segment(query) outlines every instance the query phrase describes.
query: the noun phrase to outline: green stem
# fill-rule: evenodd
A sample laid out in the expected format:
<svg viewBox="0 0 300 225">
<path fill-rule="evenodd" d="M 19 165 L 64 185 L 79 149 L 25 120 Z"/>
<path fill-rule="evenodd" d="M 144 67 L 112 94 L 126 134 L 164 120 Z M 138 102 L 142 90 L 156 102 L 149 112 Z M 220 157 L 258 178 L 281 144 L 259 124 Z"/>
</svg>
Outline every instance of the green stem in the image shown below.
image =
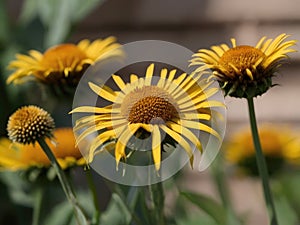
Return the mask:
<svg viewBox="0 0 300 225">
<path fill-rule="evenodd" d="M 66 176 L 59 164 L 56 158 L 51 150 L 43 138 L 37 140 L 39 144 L 47 156 L 55 170 L 62 187 L 67 198 L 74 208 L 75 215 L 78 225 L 85 224 L 87 224 L 87 222 L 83 212 L 77 201 L 76 197 Z"/>
<path fill-rule="evenodd" d="M 98 225 L 100 220 L 100 207 L 99 205 L 97 193 L 95 185 L 92 174 L 90 170 L 91 169 L 87 169 L 86 174 L 89 187 L 90 190 L 92 194 L 94 207 L 95 210 L 92 221 L 92 225 Z"/>
<path fill-rule="evenodd" d="M 35 193 L 34 205 L 33 214 L 32 225 L 39 225 L 40 215 L 41 209 L 43 198 L 44 191 L 42 186 L 41 185 L 37 185 L 39 186 L 35 189 Z"/>
<path fill-rule="evenodd" d="M 256 158 L 259 174 L 262 180 L 262 183 L 264 194 L 265 199 L 267 207 L 268 207 L 271 221 L 271 225 L 278 225 L 278 222 L 276 214 L 275 206 L 273 200 L 271 191 L 269 183 L 269 179 L 268 170 L 264 155 L 261 146 L 258 131 L 255 113 L 254 106 L 253 98 L 249 98 L 248 101 L 248 106 L 250 119 L 253 141 L 256 152 Z"/>
<path fill-rule="evenodd" d="M 231 225 L 240 225 L 241 223 L 233 208 L 231 201 L 228 185 L 225 172 L 224 171 L 224 164 L 223 155 L 219 154 L 212 165 L 211 169 L 212 177 L 216 187 L 218 193 L 224 207 L 227 212 L 227 219 L 226 224 Z"/>
<path fill-rule="evenodd" d="M 165 223 L 164 210 L 164 202 L 165 198 L 164 193 L 163 186 L 162 182 L 158 182 L 158 183 L 150 185 L 149 184 L 150 199 L 152 204 L 151 206 L 151 210 L 153 213 L 153 219 L 155 220 L 155 224 L 163 225 L 167 224 Z"/>
</svg>

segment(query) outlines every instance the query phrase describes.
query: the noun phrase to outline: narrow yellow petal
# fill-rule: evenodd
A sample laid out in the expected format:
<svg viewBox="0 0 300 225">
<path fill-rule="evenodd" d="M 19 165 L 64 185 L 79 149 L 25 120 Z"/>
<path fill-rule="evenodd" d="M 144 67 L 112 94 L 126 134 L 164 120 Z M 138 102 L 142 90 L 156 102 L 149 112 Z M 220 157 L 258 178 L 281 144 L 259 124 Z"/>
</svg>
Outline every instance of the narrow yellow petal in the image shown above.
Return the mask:
<svg viewBox="0 0 300 225">
<path fill-rule="evenodd" d="M 169 88 L 168 89 L 169 93 L 172 93 L 174 90 L 178 88 L 178 87 L 185 78 L 187 75 L 188 74 L 184 73 L 182 74 L 171 83 Z"/>
<path fill-rule="evenodd" d="M 131 74 L 130 77 L 130 83 L 134 83 L 134 82 L 138 81 L 138 76 L 134 74 Z"/>
<path fill-rule="evenodd" d="M 151 84 L 152 77 L 154 72 L 154 63 L 153 63 L 149 65 L 146 71 L 145 80 L 145 86 L 150 86 Z"/>
<path fill-rule="evenodd" d="M 265 53 L 267 56 L 273 52 L 282 42 L 283 41 L 287 38 L 290 37 L 284 33 L 280 35 L 270 44 L 265 52 Z"/>
<path fill-rule="evenodd" d="M 153 127 L 152 138 L 152 155 L 156 170 L 158 171 L 160 169 L 161 161 L 161 136 L 160 131 L 158 125 L 154 125 Z"/>
<path fill-rule="evenodd" d="M 181 117 L 184 119 L 189 120 L 209 120 L 211 119 L 211 115 L 207 114 L 199 113 L 182 113 Z"/>
<path fill-rule="evenodd" d="M 229 39 L 231 40 L 232 46 L 234 49 L 236 46 L 236 40 L 233 38 Z"/>
<path fill-rule="evenodd" d="M 197 138 L 193 132 L 185 127 L 173 122 L 167 122 L 167 126 L 181 135 L 185 137 L 191 141 L 197 148 L 200 151 L 202 151 L 202 144 L 201 144 L 199 139 Z"/>
<path fill-rule="evenodd" d="M 78 107 L 74 109 L 70 112 L 69 113 L 69 114 L 76 113 L 97 113 L 101 114 L 106 113 L 120 113 L 120 109 L 116 108 L 108 109 L 110 108 L 103 108 L 92 106 L 80 106 L 82 107 Z"/>
<path fill-rule="evenodd" d="M 229 50 L 231 48 L 227 47 L 229 46 L 225 44 L 221 44 L 220 46 L 224 51 L 225 52 Z"/>
<path fill-rule="evenodd" d="M 163 88 L 164 88 L 165 82 L 166 82 L 167 72 L 168 72 L 167 69 L 163 68 L 165 69 L 162 69 L 160 74 L 160 78 L 157 84 L 158 87 Z"/>
<path fill-rule="evenodd" d="M 190 145 L 189 144 L 183 137 L 176 132 L 164 125 L 160 125 L 160 128 L 168 134 L 180 145 L 181 145 L 188 155 L 190 159 L 190 162 L 192 168 L 193 166 L 193 152 Z"/>
<path fill-rule="evenodd" d="M 124 89 L 125 89 L 126 85 L 120 76 L 116 75 L 112 75 L 112 77 L 116 84 L 117 84 L 121 91 Z"/>
<path fill-rule="evenodd" d="M 204 131 L 215 136 L 216 137 L 220 140 L 221 140 L 221 138 L 219 134 L 213 129 L 207 125 L 199 122 L 186 120 L 181 119 L 181 120 L 178 121 L 178 124 L 181 124 L 182 126 L 190 128 L 195 129 L 202 131 Z"/>
<path fill-rule="evenodd" d="M 252 81 L 254 79 L 253 76 L 253 75 L 250 69 L 247 68 L 246 71 L 247 74 Z"/>
<path fill-rule="evenodd" d="M 117 97 L 116 93 L 108 88 L 102 87 L 100 87 L 96 85 L 91 82 L 88 83 L 90 87 L 94 92 L 95 93 L 105 99 L 114 103 L 121 103 L 121 101 L 117 102 L 116 102 L 118 98 Z"/>
<path fill-rule="evenodd" d="M 262 37 L 256 45 L 255 48 L 260 49 L 261 49 L 261 47 L 266 38 L 266 36 L 265 36 L 263 37 Z"/>
<path fill-rule="evenodd" d="M 116 145 L 115 153 L 116 167 L 118 170 L 118 165 L 120 160 L 123 156 L 124 159 L 126 157 L 125 150 L 127 143 L 129 140 L 140 127 L 140 124 L 129 124 L 122 133 L 119 137 L 117 142 Z"/>
<path fill-rule="evenodd" d="M 91 134 L 97 131 L 99 131 L 105 128 L 107 128 L 115 126 L 121 126 L 126 124 L 127 122 L 126 118 L 121 120 L 112 121 L 108 121 L 100 123 L 99 123 L 95 126 L 93 126 L 89 127 L 85 130 L 78 136 L 76 140 L 77 144 L 83 140 L 85 138 Z"/>
</svg>

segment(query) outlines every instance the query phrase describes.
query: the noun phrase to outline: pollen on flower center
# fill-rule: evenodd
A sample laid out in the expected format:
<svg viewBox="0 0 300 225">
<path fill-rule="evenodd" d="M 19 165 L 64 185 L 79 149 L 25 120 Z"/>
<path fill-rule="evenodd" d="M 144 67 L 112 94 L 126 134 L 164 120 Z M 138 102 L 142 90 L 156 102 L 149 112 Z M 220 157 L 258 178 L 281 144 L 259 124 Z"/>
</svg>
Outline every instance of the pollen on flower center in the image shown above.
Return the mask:
<svg viewBox="0 0 300 225">
<path fill-rule="evenodd" d="M 245 71 L 243 70 L 249 69 L 251 70 L 256 63 L 260 58 L 262 58 L 266 57 L 264 53 L 260 50 L 251 46 L 241 45 L 243 46 L 238 46 L 234 48 L 230 49 L 223 54 L 219 61 L 219 64 L 229 72 L 233 72 L 233 67 L 234 67 L 240 72 Z"/>
<path fill-rule="evenodd" d="M 175 116 L 176 116 L 177 112 L 174 106 L 163 98 L 155 96 L 149 96 L 140 100 L 134 104 L 130 111 L 128 119 L 131 123 L 143 123 L 147 124 L 152 123 L 160 123 L 165 121 L 169 121 L 171 119 Z"/>
<path fill-rule="evenodd" d="M 167 92 L 155 86 L 144 86 L 143 88 L 134 90 L 126 96 L 122 104 L 121 109 L 122 114 L 126 117 L 129 122 L 134 123 L 142 123 L 146 124 L 153 123 L 160 123 L 168 121 L 173 118 L 178 117 L 178 114 L 176 105 L 171 97 Z"/>
<path fill-rule="evenodd" d="M 65 68 L 74 67 L 78 63 L 83 60 L 87 58 L 86 54 L 75 45 L 73 44 L 62 44 L 57 46 L 56 46 L 49 49 L 44 53 L 44 56 L 41 62 L 42 66 L 48 68 L 52 68 L 57 71 L 62 70 Z"/>
</svg>

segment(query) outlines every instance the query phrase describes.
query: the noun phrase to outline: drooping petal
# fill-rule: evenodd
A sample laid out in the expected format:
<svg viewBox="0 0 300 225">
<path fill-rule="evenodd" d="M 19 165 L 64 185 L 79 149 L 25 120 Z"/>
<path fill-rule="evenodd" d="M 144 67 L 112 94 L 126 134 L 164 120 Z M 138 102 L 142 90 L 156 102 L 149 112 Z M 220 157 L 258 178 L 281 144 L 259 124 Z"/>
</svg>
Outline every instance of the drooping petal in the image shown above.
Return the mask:
<svg viewBox="0 0 300 225">
<path fill-rule="evenodd" d="M 160 125 L 160 128 L 173 138 L 179 145 L 181 145 L 188 155 L 190 160 L 190 164 L 192 168 L 193 166 L 193 158 L 194 160 L 193 152 L 190 145 L 189 144 L 183 137 L 176 132 L 164 125 Z"/>
<path fill-rule="evenodd" d="M 153 126 L 152 137 L 152 155 L 156 170 L 158 171 L 160 169 L 161 161 L 161 136 L 158 124 Z"/>
<path fill-rule="evenodd" d="M 116 167 L 118 170 L 118 165 L 121 158 L 125 158 L 126 157 L 125 150 L 127 143 L 129 140 L 140 127 L 140 124 L 129 124 L 122 133 L 118 139 L 116 145 L 115 153 Z"/>
</svg>

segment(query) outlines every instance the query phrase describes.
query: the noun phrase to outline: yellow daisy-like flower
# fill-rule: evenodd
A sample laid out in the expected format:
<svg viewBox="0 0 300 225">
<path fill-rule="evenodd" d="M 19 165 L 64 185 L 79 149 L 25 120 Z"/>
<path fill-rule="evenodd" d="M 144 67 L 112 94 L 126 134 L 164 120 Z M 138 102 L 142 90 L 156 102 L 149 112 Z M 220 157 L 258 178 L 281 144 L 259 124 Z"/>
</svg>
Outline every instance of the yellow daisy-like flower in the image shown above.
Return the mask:
<svg viewBox="0 0 300 225">
<path fill-rule="evenodd" d="M 50 167 L 51 163 L 46 155 L 39 145 L 24 145 L 17 143 L 13 143 L 7 138 L 0 138 L 0 169 L 13 171 L 18 170 L 25 170 L 32 167 Z M 85 161 L 80 152 L 75 146 L 75 140 L 72 128 L 58 128 L 54 130 L 54 137 L 55 143 L 47 138 L 46 142 L 56 157 L 58 162 L 63 169 L 73 166 L 78 165 L 86 165 Z"/>
<path fill-rule="evenodd" d="M 86 39 L 81 41 L 76 45 L 71 43 L 61 44 L 50 48 L 42 54 L 41 52 L 34 50 L 29 51 L 29 55 L 17 54 L 16 59 L 9 64 L 8 68 L 16 70 L 7 78 L 7 83 L 13 83 L 17 84 L 27 80 L 30 78 L 34 78 L 42 83 L 58 85 L 68 85 L 72 86 L 77 85 L 85 70 L 91 65 L 100 60 L 103 60 L 113 56 L 120 56 L 122 53 L 120 49 L 120 44 L 116 43 L 116 39 L 113 37 L 109 37 L 105 39 L 98 39 L 92 42 Z"/>
<path fill-rule="evenodd" d="M 265 156 L 268 166 L 270 174 L 277 171 L 286 163 L 290 162 L 295 159 L 296 156 L 295 153 L 299 152 L 300 149 L 295 149 L 295 145 L 298 138 L 294 135 L 290 129 L 279 126 L 268 124 L 264 124 L 259 127 L 259 135 L 263 152 Z M 227 159 L 230 163 L 237 165 L 251 173 L 255 175 L 258 175 L 255 156 L 255 149 L 253 144 L 252 135 L 250 129 L 242 130 L 235 134 L 229 139 L 228 143 L 224 145 Z"/>
<path fill-rule="evenodd" d="M 176 69 L 169 71 L 166 69 L 162 69 L 158 77 L 154 77 L 154 63 L 147 67 L 145 77 L 139 77 L 135 74 L 131 74 L 129 83 L 125 83 L 121 77 L 117 75 L 112 75 L 112 78 L 121 91 L 114 91 L 106 86 L 100 87 L 93 83 L 89 83 L 90 88 L 100 97 L 113 103 L 104 107 L 86 106 L 82 106 L 74 109 L 71 113 L 93 113 L 93 115 L 83 117 L 77 120 L 75 126 L 75 132 L 83 128 L 87 128 L 77 137 L 77 142 L 81 141 L 89 135 L 95 132 L 99 132 L 90 145 L 89 149 L 88 162 L 91 162 L 97 149 L 104 150 L 103 145 L 111 140 L 116 141 L 115 150 L 115 158 L 117 166 L 121 159 L 126 159 L 126 147 L 132 137 L 137 137 L 141 132 L 151 135 L 151 144 L 152 156 L 156 171 L 160 169 L 162 149 L 163 135 L 167 135 L 184 149 L 188 155 L 192 164 L 193 158 L 193 150 L 188 142 L 190 142 L 200 150 L 202 149 L 199 137 L 195 135 L 193 131 L 203 131 L 213 135 L 219 137 L 218 133 L 203 121 L 211 121 L 211 107 L 224 107 L 222 102 L 207 99 L 219 91 L 219 88 L 215 88 L 211 87 L 212 83 L 203 78 L 202 74 L 193 77 L 184 73 L 175 78 L 176 73 Z"/>
<path fill-rule="evenodd" d="M 200 66 L 194 71 L 197 72 L 202 71 L 210 68 L 227 95 L 234 97 L 245 98 L 251 98 L 265 93 L 269 88 L 273 86 L 272 82 L 272 78 L 281 65 L 282 59 L 286 58 L 288 53 L 295 52 L 295 50 L 290 48 L 297 42 L 295 40 L 285 41 L 289 36 L 285 34 L 282 34 L 274 39 L 266 39 L 266 37 L 261 38 L 255 47 L 246 45 L 242 45 L 236 46 L 236 39 L 231 39 L 232 45 L 231 49 L 227 44 L 222 44 L 218 46 L 212 46 L 211 50 L 205 49 L 201 49 L 194 55 L 190 65 L 195 65 Z"/>
</svg>

